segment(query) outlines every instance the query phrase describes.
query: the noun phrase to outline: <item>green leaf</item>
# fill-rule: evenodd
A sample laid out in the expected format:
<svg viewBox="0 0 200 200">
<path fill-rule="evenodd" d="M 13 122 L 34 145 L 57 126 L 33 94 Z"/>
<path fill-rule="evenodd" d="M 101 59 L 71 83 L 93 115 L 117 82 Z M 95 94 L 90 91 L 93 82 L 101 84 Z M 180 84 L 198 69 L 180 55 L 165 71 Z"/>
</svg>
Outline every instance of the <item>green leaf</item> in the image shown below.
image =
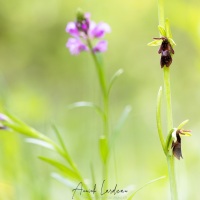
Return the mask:
<svg viewBox="0 0 200 200">
<path fill-rule="evenodd" d="M 157 97 L 157 101 L 156 112 L 156 117 L 157 127 L 159 138 L 164 152 L 165 154 L 168 152 L 165 152 L 165 142 L 162 129 L 162 125 L 161 114 L 161 107 L 162 91 L 162 87 L 160 87 L 159 90 Z"/>
<path fill-rule="evenodd" d="M 136 194 L 138 192 L 144 188 L 144 187 L 148 186 L 148 185 L 160 180 L 165 178 L 167 176 L 164 176 L 157 178 L 150 181 L 145 184 L 132 193 L 128 198 L 128 200 L 132 200 L 132 199 Z"/>
<path fill-rule="evenodd" d="M 55 167 L 63 173 L 64 173 L 65 176 L 70 179 L 75 180 L 79 180 L 79 177 L 76 172 L 75 172 L 66 166 L 59 162 L 55 160 L 45 157 L 39 156 L 38 158 L 51 165 Z"/>
<path fill-rule="evenodd" d="M 165 155 L 169 154 L 169 150 L 171 149 L 171 145 L 174 138 L 173 137 L 173 133 L 178 130 L 175 128 L 173 129 L 171 129 L 168 134 L 166 139 L 165 146 L 165 151 L 167 154 Z"/>
<path fill-rule="evenodd" d="M 51 176 L 57 180 L 58 181 L 62 183 L 68 187 L 69 188 L 73 189 L 77 187 L 77 184 L 71 180 L 66 178 L 61 175 L 57 173 L 53 172 L 52 174 L 51 172 Z"/>
<path fill-rule="evenodd" d="M 48 149 L 55 150 L 54 146 L 51 144 L 42 140 L 31 138 L 26 138 L 25 140 L 26 142 L 38 145 Z"/>
<path fill-rule="evenodd" d="M 160 46 L 162 42 L 162 40 L 159 40 L 157 39 L 147 44 L 149 46 Z"/>
<path fill-rule="evenodd" d="M 22 121 L 15 116 L 9 112 L 8 111 L 7 109 L 5 112 L 6 114 L 14 123 L 19 124 L 22 126 L 26 126 L 24 127 L 28 126 Z"/>
<path fill-rule="evenodd" d="M 87 107 L 92 108 L 103 117 L 104 117 L 104 113 L 100 107 L 95 104 L 91 102 L 88 102 L 82 101 L 80 102 L 76 102 L 68 106 L 68 109 L 72 109 L 80 107 Z"/>
<path fill-rule="evenodd" d="M 118 121 L 117 125 L 114 130 L 112 135 L 111 136 L 111 145 L 113 145 L 118 135 L 120 134 L 121 130 L 125 123 L 132 109 L 131 106 L 130 107 L 129 105 L 125 107 Z"/>
<path fill-rule="evenodd" d="M 104 164 L 106 164 L 109 152 L 108 142 L 106 138 L 103 136 L 101 136 L 99 140 L 99 145 L 101 158 Z"/>
<path fill-rule="evenodd" d="M 158 24 L 158 28 L 160 35 L 166 37 L 167 35 L 166 36 L 166 32 L 164 28 L 165 27 L 163 27 L 159 25 Z"/>
<path fill-rule="evenodd" d="M 58 150 L 58 154 L 59 153 L 69 162 L 70 166 L 72 166 L 73 169 L 75 167 L 75 165 L 71 157 L 70 158 L 70 154 L 68 152 L 64 142 L 62 138 L 60 133 L 55 125 L 53 125 L 53 128 L 56 134 L 58 139 L 63 151 Z"/>
<path fill-rule="evenodd" d="M 112 77 L 109 84 L 108 90 L 108 94 L 109 94 L 112 87 L 114 83 L 120 75 L 124 72 L 123 69 L 120 69 L 117 71 L 116 72 Z"/>
</svg>

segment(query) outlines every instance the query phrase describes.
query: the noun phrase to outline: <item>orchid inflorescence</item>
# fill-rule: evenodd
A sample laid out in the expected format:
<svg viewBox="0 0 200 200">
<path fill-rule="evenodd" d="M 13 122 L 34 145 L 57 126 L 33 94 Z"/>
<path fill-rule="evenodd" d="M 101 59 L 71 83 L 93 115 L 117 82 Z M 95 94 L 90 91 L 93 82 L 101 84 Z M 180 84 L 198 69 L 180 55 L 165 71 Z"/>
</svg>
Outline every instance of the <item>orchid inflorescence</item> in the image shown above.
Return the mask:
<svg viewBox="0 0 200 200">
<path fill-rule="evenodd" d="M 76 55 L 83 51 L 89 51 L 89 50 L 95 53 L 96 52 L 104 52 L 107 50 L 107 46 L 108 44 L 106 40 L 102 40 L 106 33 L 110 33 L 111 32 L 111 28 L 110 27 L 107 23 L 101 22 L 97 24 L 93 21 L 90 18 L 90 13 L 83 13 L 79 11 L 77 15 L 77 19 L 73 22 L 69 22 L 66 27 L 66 32 L 70 34 L 72 37 L 67 40 L 66 46 L 69 50 L 71 54 Z M 90 41 L 94 42 L 95 39 L 98 39 L 97 43 L 93 46 Z"/>
</svg>

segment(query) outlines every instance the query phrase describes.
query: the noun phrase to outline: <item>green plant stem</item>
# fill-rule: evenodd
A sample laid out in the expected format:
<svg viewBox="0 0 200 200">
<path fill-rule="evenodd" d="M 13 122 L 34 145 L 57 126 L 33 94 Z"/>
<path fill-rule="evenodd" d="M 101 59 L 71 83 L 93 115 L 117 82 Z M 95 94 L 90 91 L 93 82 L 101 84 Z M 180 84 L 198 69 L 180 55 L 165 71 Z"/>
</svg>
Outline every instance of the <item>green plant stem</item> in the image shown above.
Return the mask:
<svg viewBox="0 0 200 200">
<path fill-rule="evenodd" d="M 170 68 L 165 66 L 164 67 L 163 69 L 164 73 L 164 78 L 165 96 L 167 104 L 167 125 L 168 133 L 172 130 L 173 126 L 172 110 L 171 99 L 170 79 Z M 168 165 L 168 171 L 170 182 L 171 199 L 174 200 L 178 200 L 178 196 L 176 182 L 176 178 L 174 164 L 174 156 L 170 154 L 172 153 L 169 150 L 166 156 Z M 158 13 L 159 25 L 165 28 L 164 6 L 164 0 L 158 0 Z"/>
<path fill-rule="evenodd" d="M 164 0 L 158 0 L 158 13 L 159 25 L 163 27 L 164 29 L 165 25 L 164 12 Z"/>
<path fill-rule="evenodd" d="M 170 133 L 173 127 L 172 110 L 171 101 L 171 97 L 170 80 L 170 68 L 165 66 L 164 67 L 164 78 L 165 94 L 167 105 L 167 115 L 168 129 L 168 133 Z M 171 199 L 174 200 L 178 200 L 177 188 L 176 183 L 176 179 L 174 163 L 174 157 L 175 156 L 171 155 L 171 151 L 168 151 L 168 154 L 166 155 L 167 159 L 168 167 L 168 171 L 170 183 Z"/>
<path fill-rule="evenodd" d="M 104 131 L 103 133 L 107 141 L 108 141 L 109 137 L 109 95 L 107 86 L 106 81 L 104 70 L 102 63 L 100 59 L 99 55 L 93 52 L 93 47 L 91 42 L 89 38 L 87 41 L 87 42 L 91 52 L 91 54 L 95 64 L 98 76 L 103 98 L 103 107 L 104 115 L 103 119 L 104 125 Z M 108 189 L 108 179 L 107 181 L 108 175 L 108 164 L 109 152 L 108 153 L 108 154 L 106 162 L 102 162 L 103 170 L 103 178 L 105 181 L 104 185 L 106 189 L 107 187 Z M 104 196 L 104 199 L 106 199 L 106 196 Z M 109 147 L 108 146 L 108 151 L 109 151 Z"/>
<path fill-rule="evenodd" d="M 165 94 L 167 105 L 167 117 L 168 127 L 167 125 L 168 129 L 168 134 L 169 132 L 173 127 L 172 111 L 171 98 L 170 80 L 170 68 L 165 66 L 163 69 L 164 73 L 164 80 Z"/>
<path fill-rule="evenodd" d="M 170 183 L 171 199 L 172 200 L 178 200 L 177 187 L 176 183 L 176 179 L 174 165 L 174 156 L 172 155 L 167 155 L 168 170 Z"/>
</svg>

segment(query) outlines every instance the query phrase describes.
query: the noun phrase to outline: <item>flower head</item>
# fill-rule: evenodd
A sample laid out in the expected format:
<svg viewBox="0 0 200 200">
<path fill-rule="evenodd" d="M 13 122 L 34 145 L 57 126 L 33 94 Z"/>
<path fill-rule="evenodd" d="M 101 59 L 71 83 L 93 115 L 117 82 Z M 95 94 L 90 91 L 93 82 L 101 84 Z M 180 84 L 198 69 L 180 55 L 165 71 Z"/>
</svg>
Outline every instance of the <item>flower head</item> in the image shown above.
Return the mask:
<svg viewBox="0 0 200 200">
<path fill-rule="evenodd" d="M 101 22 L 97 24 L 93 21 L 90 20 L 90 14 L 88 13 L 83 14 L 80 10 L 77 14 L 77 18 L 75 22 L 69 22 L 66 27 L 66 32 L 69 33 L 72 37 L 68 39 L 66 46 L 69 50 L 71 54 L 76 55 L 83 51 L 87 51 L 89 50 L 95 53 L 96 52 L 105 52 L 107 49 L 107 41 L 103 40 L 101 40 L 105 35 L 106 33 L 110 33 L 111 31 L 110 27 L 107 23 Z M 99 39 L 93 47 L 92 43 L 94 39 Z"/>
<path fill-rule="evenodd" d="M 191 136 L 191 131 L 189 130 L 176 129 L 172 134 L 172 136 L 174 139 L 174 141 L 172 143 L 172 148 L 171 146 L 173 154 L 176 158 L 180 160 L 180 158 L 184 158 L 182 157 L 181 142 L 181 137 L 179 136 L 183 135 L 187 136 Z"/>
</svg>

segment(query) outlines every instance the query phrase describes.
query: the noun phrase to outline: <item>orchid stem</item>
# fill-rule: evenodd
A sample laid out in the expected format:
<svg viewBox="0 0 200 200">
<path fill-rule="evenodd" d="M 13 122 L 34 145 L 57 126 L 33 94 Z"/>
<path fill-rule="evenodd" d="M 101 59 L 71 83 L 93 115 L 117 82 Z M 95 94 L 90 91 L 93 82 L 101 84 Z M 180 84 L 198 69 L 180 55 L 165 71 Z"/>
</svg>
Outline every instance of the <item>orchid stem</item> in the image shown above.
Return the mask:
<svg viewBox="0 0 200 200">
<path fill-rule="evenodd" d="M 173 127 L 172 109 L 171 100 L 170 75 L 170 68 L 165 66 L 164 66 L 163 70 L 164 74 L 164 83 L 165 95 L 167 106 L 167 126 L 168 132 L 169 134 Z M 178 200 L 178 196 L 176 183 L 176 179 L 174 163 L 174 156 L 172 155 L 170 150 L 166 151 L 165 152 L 165 153 L 168 165 L 168 171 L 170 184 L 171 200 Z M 165 28 L 164 6 L 164 0 L 158 0 L 158 13 L 159 25 Z M 161 137 L 162 139 L 162 136 Z M 162 145 L 163 147 L 163 144 Z"/>
<path fill-rule="evenodd" d="M 103 98 L 103 107 L 104 115 L 103 119 L 104 125 L 104 131 L 103 133 L 106 140 L 108 141 L 109 135 L 109 99 L 108 92 L 105 75 L 103 65 L 97 53 L 93 52 L 93 47 L 90 40 L 88 38 L 87 42 L 90 49 L 91 53 L 93 59 L 97 70 L 98 76 Z M 108 163 L 109 157 L 108 155 L 106 162 L 102 162 L 103 172 L 103 178 L 105 181 L 105 188 L 108 188 L 108 179 L 107 181 L 108 175 Z M 104 199 L 106 200 L 106 195 Z M 109 151 L 108 154 L 109 156 Z"/>
</svg>

